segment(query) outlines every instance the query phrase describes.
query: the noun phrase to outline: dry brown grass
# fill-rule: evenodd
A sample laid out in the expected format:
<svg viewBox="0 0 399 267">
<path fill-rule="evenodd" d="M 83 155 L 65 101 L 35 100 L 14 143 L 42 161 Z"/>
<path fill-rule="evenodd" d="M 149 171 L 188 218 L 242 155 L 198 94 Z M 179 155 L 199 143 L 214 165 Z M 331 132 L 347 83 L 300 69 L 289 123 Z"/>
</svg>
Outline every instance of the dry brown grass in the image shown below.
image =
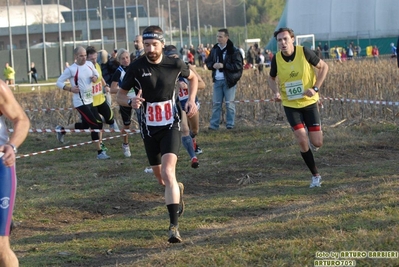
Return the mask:
<svg viewBox="0 0 399 267">
<path fill-rule="evenodd" d="M 377 121 L 382 120 L 396 122 L 399 112 L 397 103 L 399 99 L 399 71 L 394 60 L 387 58 L 383 58 L 376 63 L 371 59 L 348 61 L 341 64 L 329 61 L 329 73 L 320 92 L 323 101 L 324 109 L 321 110 L 324 123 L 335 123 L 343 119 L 347 119 L 357 122 L 364 119 Z M 269 69 L 266 68 L 261 76 L 252 70 L 245 70 L 243 76 L 238 85 L 236 96 L 236 102 L 237 115 L 236 119 L 238 124 L 249 126 L 279 123 L 283 120 L 284 114 L 280 103 L 271 102 L 272 93 L 267 84 L 267 77 Z M 57 108 L 68 108 L 72 106 L 69 94 L 54 88 L 49 91 L 17 94 L 18 100 L 28 109 Z M 76 111 L 52 111 L 28 112 L 33 128 L 53 128 L 58 124 L 69 124 L 79 119 Z M 207 88 L 197 93 L 201 103 L 200 122 L 203 127 L 207 127 L 211 113 L 212 89 L 211 71 L 197 69 L 207 84 Z M 393 101 L 393 104 L 384 105 L 372 103 L 368 101 L 383 101 Z M 114 100 L 113 104 L 114 112 L 118 115 L 118 109 Z M 243 103 L 244 100 L 260 100 L 260 102 Z M 358 99 L 366 102 L 358 103 Z"/>
<path fill-rule="evenodd" d="M 333 123 L 345 118 L 358 121 L 364 119 L 396 121 L 399 112 L 397 103 L 392 105 L 382 105 L 370 104 L 370 101 L 388 101 L 399 102 L 399 71 L 395 61 L 389 58 L 383 58 L 376 63 L 371 58 L 353 61 L 347 61 L 342 64 L 331 61 L 328 62 L 329 68 L 329 72 L 320 92 L 323 101 L 324 109 L 321 110 L 324 122 L 329 122 Z M 267 84 L 267 77 L 269 69 L 265 69 L 263 75 L 258 75 L 252 70 L 246 70 L 242 78 L 239 83 L 236 96 L 236 100 L 267 100 L 259 103 L 240 103 L 236 104 L 238 121 L 246 125 L 252 125 L 277 122 L 282 120 L 284 116 L 280 103 L 276 104 L 268 101 L 273 96 Z M 210 77 L 210 71 L 200 71 L 208 85 L 208 90 L 199 92 L 199 96 L 203 103 L 201 111 L 202 115 L 207 114 L 203 121 L 207 122 L 210 115 L 210 105 L 212 93 L 212 83 Z M 367 103 L 357 103 L 358 100 L 366 100 Z M 352 100 L 356 100 L 355 104 Z"/>
</svg>

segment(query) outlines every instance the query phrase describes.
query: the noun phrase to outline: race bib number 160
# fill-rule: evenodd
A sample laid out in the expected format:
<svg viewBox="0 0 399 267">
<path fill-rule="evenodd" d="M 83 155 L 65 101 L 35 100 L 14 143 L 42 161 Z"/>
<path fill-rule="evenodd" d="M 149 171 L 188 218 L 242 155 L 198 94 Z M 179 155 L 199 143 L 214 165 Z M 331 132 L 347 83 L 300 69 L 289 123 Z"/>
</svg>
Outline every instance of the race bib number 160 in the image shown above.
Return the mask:
<svg viewBox="0 0 399 267">
<path fill-rule="evenodd" d="M 147 102 L 146 115 L 146 122 L 148 126 L 162 126 L 170 124 L 172 124 L 174 119 L 173 117 L 172 102 L 170 99 L 169 101 L 150 103 Z"/>
<path fill-rule="evenodd" d="M 288 100 L 291 100 L 303 98 L 304 88 L 301 80 L 299 80 L 297 81 L 289 82 L 285 83 L 285 87 Z"/>
</svg>

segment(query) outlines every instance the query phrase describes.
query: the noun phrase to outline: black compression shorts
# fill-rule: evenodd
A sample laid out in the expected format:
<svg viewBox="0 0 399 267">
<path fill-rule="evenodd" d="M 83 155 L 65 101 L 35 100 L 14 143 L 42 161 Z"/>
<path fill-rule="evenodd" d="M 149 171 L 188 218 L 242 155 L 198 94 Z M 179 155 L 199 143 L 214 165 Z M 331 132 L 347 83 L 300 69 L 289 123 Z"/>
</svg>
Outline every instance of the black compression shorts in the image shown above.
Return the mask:
<svg viewBox="0 0 399 267">
<path fill-rule="evenodd" d="M 303 108 L 298 108 L 284 107 L 288 122 L 294 131 L 303 128 L 307 128 L 309 132 L 312 131 L 321 131 L 321 126 L 320 115 L 318 109 L 317 103 L 316 103 Z"/>
<path fill-rule="evenodd" d="M 144 143 L 148 159 L 151 166 L 160 165 L 161 163 L 161 159 L 162 155 L 169 153 L 174 153 L 172 154 L 178 155 L 181 143 L 181 132 L 176 124 L 172 128 L 166 127 L 162 130 L 158 131 L 152 136 L 144 135 Z"/>
</svg>

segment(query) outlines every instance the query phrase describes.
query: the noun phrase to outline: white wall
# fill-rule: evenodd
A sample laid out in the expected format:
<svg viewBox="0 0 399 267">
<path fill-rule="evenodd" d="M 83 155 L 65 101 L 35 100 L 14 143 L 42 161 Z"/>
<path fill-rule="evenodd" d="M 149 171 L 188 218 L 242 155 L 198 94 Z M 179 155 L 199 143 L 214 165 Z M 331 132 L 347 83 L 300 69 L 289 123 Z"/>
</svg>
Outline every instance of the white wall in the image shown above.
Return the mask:
<svg viewBox="0 0 399 267">
<path fill-rule="evenodd" d="M 370 38 L 375 38 L 399 35 L 399 0 L 287 0 L 286 8 L 287 8 L 286 26 L 292 28 L 296 34 L 315 34 L 317 39 L 338 39 L 361 35 L 366 35 Z"/>
<path fill-rule="evenodd" d="M 58 23 L 58 17 L 59 15 L 61 24 L 65 22 L 61 12 L 66 11 L 70 11 L 70 9 L 62 5 L 57 6 L 57 5 L 52 4 L 50 5 L 43 5 L 43 10 L 41 5 L 27 5 L 26 7 L 27 13 L 25 18 L 25 6 L 9 6 L 9 9 L 7 11 L 7 6 L 0 6 L 0 28 L 4 28 L 9 27 L 8 14 L 9 12 L 10 16 L 10 21 L 11 27 L 20 26 L 30 25 L 35 24 L 42 24 L 42 11 L 43 13 L 43 19 L 45 23 Z"/>
</svg>

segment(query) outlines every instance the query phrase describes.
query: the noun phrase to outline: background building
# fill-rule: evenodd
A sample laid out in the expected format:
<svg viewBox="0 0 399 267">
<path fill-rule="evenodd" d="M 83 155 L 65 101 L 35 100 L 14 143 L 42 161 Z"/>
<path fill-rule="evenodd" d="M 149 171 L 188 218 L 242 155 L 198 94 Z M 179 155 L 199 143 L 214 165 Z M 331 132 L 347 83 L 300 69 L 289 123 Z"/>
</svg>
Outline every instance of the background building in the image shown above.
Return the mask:
<svg viewBox="0 0 399 267">
<path fill-rule="evenodd" d="M 148 17 L 146 11 L 142 5 L 134 6 L 125 6 L 103 7 L 80 9 L 71 9 L 64 6 L 51 4 L 52 5 L 38 5 L 6 6 L 0 7 L 0 66 L 4 66 L 7 62 L 16 70 L 16 82 L 26 82 L 30 78 L 27 74 L 30 67 L 30 62 L 35 62 L 40 80 L 59 76 L 62 72 L 66 62 L 73 63 L 73 49 L 78 45 L 94 45 L 98 50 L 104 49 L 110 52 L 116 48 L 125 48 L 129 50 L 134 50 L 134 37 L 149 25 L 159 25 L 163 24 L 160 17 Z"/>
<path fill-rule="evenodd" d="M 399 0 L 353 0 L 349 1 L 345 0 L 287 0 L 285 8 L 276 29 L 283 27 L 289 27 L 293 29 L 297 35 L 315 34 L 316 44 L 320 42 L 324 45 L 326 41 L 330 47 L 335 45 L 342 46 L 351 42 L 364 48 L 371 45 L 377 45 L 381 53 L 390 53 L 390 42 L 396 43 L 399 32 Z M 278 46 L 272 37 L 266 48 L 276 51 Z"/>
</svg>

